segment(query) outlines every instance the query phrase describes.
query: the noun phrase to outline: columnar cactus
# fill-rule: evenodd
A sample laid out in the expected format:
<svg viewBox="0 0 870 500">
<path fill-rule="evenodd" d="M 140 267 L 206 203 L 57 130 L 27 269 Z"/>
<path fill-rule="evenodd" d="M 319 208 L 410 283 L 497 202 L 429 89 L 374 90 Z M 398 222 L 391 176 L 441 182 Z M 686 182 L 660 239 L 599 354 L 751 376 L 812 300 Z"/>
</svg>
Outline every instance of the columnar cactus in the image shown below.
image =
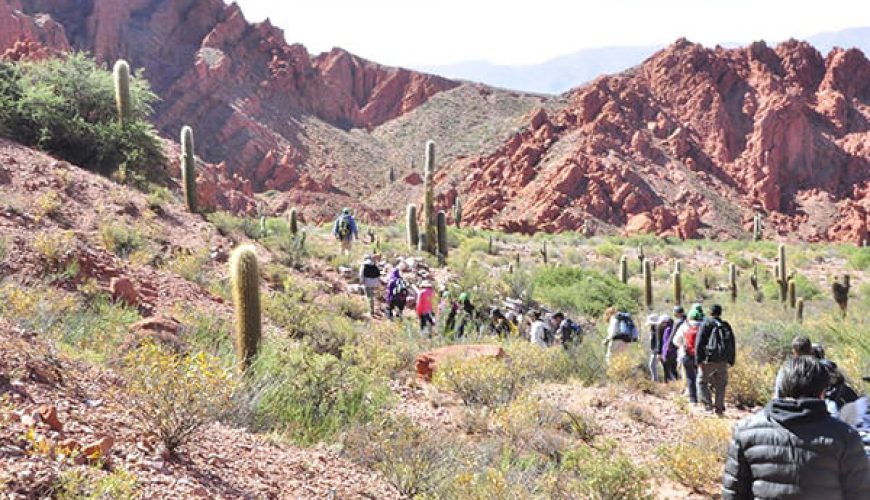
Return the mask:
<svg viewBox="0 0 870 500">
<path fill-rule="evenodd" d="M 640 272 L 643 273 L 644 265 L 646 258 L 643 245 L 639 245 L 638 248 L 638 258 L 640 262 Z"/>
<path fill-rule="evenodd" d="M 544 265 L 548 265 L 548 252 L 547 245 L 546 241 L 544 241 L 542 247 L 543 248 L 539 251 L 542 256 L 543 261 Z"/>
<path fill-rule="evenodd" d="M 842 282 L 838 280 L 835 280 L 832 285 L 832 290 L 835 302 L 837 303 L 841 310 L 843 317 L 847 316 L 848 300 L 850 289 L 850 276 L 847 274 L 842 276 Z"/>
<path fill-rule="evenodd" d="M 788 280 L 788 287 L 787 291 L 788 299 L 788 304 L 790 308 L 796 308 L 796 283 L 793 278 Z"/>
<path fill-rule="evenodd" d="M 798 323 L 803 323 L 804 305 L 804 298 L 801 297 L 797 299 L 796 303 L 795 318 Z"/>
<path fill-rule="evenodd" d="M 417 207 L 413 204 L 409 204 L 407 207 L 406 223 L 407 227 L 407 241 L 412 251 L 418 248 L 420 236 L 417 219 Z"/>
<path fill-rule="evenodd" d="M 619 275 L 621 283 L 627 284 L 629 278 L 628 269 L 628 265 L 627 256 L 623 255 L 620 259 L 619 264 Z"/>
<path fill-rule="evenodd" d="M 388 171 L 388 182 L 391 184 L 395 182 L 395 172 L 393 167 L 391 166 Z"/>
<path fill-rule="evenodd" d="M 735 264 L 731 263 L 729 266 L 729 280 L 731 296 L 732 301 L 736 301 L 738 296 L 737 279 L 737 270 Z"/>
<path fill-rule="evenodd" d="M 188 126 L 184 126 L 181 131 L 181 143 L 182 147 L 181 166 L 182 181 L 185 201 L 189 211 L 196 214 L 198 208 L 197 204 L 197 200 L 195 176 L 195 167 L 194 144 L 193 132 L 192 128 Z"/>
<path fill-rule="evenodd" d="M 488 241 L 487 254 L 490 255 L 494 255 L 494 240 L 492 235 L 489 235 Z"/>
<path fill-rule="evenodd" d="M 239 365 L 243 370 L 249 368 L 257 353 L 262 334 L 258 264 L 255 249 L 252 245 L 241 245 L 233 252 L 230 258 L 230 277 L 235 314 L 235 339 L 236 351 Z"/>
<path fill-rule="evenodd" d="M 758 292 L 759 288 L 757 267 L 757 261 L 754 265 L 753 272 L 750 276 L 750 284 L 755 292 Z"/>
<path fill-rule="evenodd" d="M 266 215 L 261 215 L 259 220 L 260 226 L 260 238 L 268 236 L 267 220 L 265 216 Z"/>
<path fill-rule="evenodd" d="M 653 298 L 652 275 L 652 269 L 651 264 L 648 260 L 644 260 L 643 265 L 644 291 L 644 297 L 645 305 L 648 310 L 651 310 L 653 306 Z"/>
<path fill-rule="evenodd" d="M 673 282 L 674 304 L 677 305 L 682 305 L 682 292 L 681 273 L 678 269 L 672 273 Z"/>
<path fill-rule="evenodd" d="M 682 265 L 681 260 L 675 260 L 674 265 L 674 272 L 682 272 Z"/>
<path fill-rule="evenodd" d="M 298 217 L 296 208 L 291 208 L 289 215 L 289 227 L 290 233 L 294 236 L 298 234 Z"/>
<path fill-rule="evenodd" d="M 435 142 L 430 140 L 426 142 L 424 181 L 425 196 L 424 203 L 424 221 L 425 233 L 427 236 L 425 250 L 434 255 L 437 249 L 436 227 L 436 215 L 434 211 L 434 184 L 435 162 Z"/>
<path fill-rule="evenodd" d="M 754 241 L 760 241 L 763 236 L 763 226 L 761 216 L 760 214 L 755 214 L 753 221 L 753 237 Z"/>
<path fill-rule="evenodd" d="M 462 205 L 459 196 L 457 195 L 454 201 L 453 208 L 453 217 L 455 226 L 458 230 L 460 228 L 463 214 L 462 209 Z"/>
<path fill-rule="evenodd" d="M 780 298 L 783 303 L 787 301 L 788 283 L 788 279 L 786 257 L 786 249 L 784 244 L 779 244 L 779 257 L 776 272 L 776 280 L 780 287 Z"/>
<path fill-rule="evenodd" d="M 129 120 L 131 112 L 131 107 L 130 84 L 129 80 L 130 76 L 130 69 L 128 63 L 124 60 L 117 60 L 114 66 L 113 71 L 114 86 L 118 118 L 121 125 L 126 125 Z"/>
<path fill-rule="evenodd" d="M 445 211 L 439 211 L 437 215 L 436 228 L 437 226 L 437 237 L 438 253 L 442 258 L 446 258 L 448 254 L 447 221 L 447 217 Z"/>
</svg>

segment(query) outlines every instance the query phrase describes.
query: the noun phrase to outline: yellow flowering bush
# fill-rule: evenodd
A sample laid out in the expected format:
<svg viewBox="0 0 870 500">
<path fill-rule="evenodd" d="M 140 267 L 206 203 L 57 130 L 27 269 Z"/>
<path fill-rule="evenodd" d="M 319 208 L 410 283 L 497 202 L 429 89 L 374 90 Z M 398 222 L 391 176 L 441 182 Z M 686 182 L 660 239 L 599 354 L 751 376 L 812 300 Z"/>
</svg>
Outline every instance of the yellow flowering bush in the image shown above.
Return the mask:
<svg viewBox="0 0 870 500">
<path fill-rule="evenodd" d="M 721 479 L 722 472 L 731 434 L 731 426 L 729 422 L 713 418 L 705 418 L 694 422 L 686 431 L 679 442 L 659 447 L 657 453 L 661 463 L 670 477 L 697 492 L 712 492 Z"/>
</svg>

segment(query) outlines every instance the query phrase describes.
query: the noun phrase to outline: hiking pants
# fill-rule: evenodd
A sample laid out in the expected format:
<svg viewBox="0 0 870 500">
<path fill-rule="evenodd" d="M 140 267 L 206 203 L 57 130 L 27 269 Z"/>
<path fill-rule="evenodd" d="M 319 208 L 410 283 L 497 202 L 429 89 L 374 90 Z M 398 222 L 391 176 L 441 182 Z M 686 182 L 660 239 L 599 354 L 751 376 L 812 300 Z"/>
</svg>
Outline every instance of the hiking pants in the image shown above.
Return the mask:
<svg viewBox="0 0 870 500">
<path fill-rule="evenodd" d="M 365 286 L 364 289 L 366 298 L 367 298 L 369 306 L 369 311 L 372 316 L 374 315 L 376 295 L 377 291 L 377 286 Z"/>
<path fill-rule="evenodd" d="M 419 318 L 421 333 L 428 336 L 431 336 L 431 331 L 434 326 L 434 321 L 432 313 L 427 313 L 419 316 Z"/>
<path fill-rule="evenodd" d="M 696 380 L 697 371 L 694 356 L 684 355 L 680 362 L 684 370 L 686 381 L 686 385 L 689 399 L 691 403 L 698 403 L 698 398 L 697 389 L 698 385 Z"/>
<path fill-rule="evenodd" d="M 608 345 L 606 356 L 606 362 L 609 363 L 612 357 L 621 353 L 627 350 L 631 343 L 620 340 L 611 340 Z"/>
<path fill-rule="evenodd" d="M 342 238 L 340 239 L 341 247 L 342 252 L 346 255 L 350 255 L 352 248 L 353 237 L 349 237 L 347 238 Z"/>
<path fill-rule="evenodd" d="M 401 318 L 404 310 L 405 305 L 405 301 L 395 298 L 388 304 L 387 315 L 388 319 L 393 319 L 394 315 L 394 309 L 397 310 L 396 316 Z"/>
<path fill-rule="evenodd" d="M 651 353 L 648 366 L 650 372 L 651 378 L 653 382 L 658 382 L 661 380 L 658 375 L 658 369 L 659 361 L 658 357 L 655 353 Z"/>
<path fill-rule="evenodd" d="M 669 358 L 663 358 L 662 361 L 664 372 L 664 381 L 667 382 L 679 380 L 679 376 L 677 359 L 674 357 Z"/>
<path fill-rule="evenodd" d="M 728 378 L 728 367 L 726 362 L 709 362 L 704 363 L 699 366 L 697 383 L 699 396 L 701 401 L 707 410 L 714 410 L 718 414 L 722 414 L 725 409 L 724 399 Z M 715 406 L 713 402 L 711 390 L 715 392 Z"/>
</svg>

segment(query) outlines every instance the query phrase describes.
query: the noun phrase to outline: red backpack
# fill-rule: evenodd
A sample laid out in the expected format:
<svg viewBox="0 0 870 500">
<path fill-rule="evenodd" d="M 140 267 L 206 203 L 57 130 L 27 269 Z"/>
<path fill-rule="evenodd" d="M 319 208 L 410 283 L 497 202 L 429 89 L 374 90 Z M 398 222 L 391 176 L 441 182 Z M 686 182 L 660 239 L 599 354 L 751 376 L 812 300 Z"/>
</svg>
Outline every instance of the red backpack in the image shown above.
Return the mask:
<svg viewBox="0 0 870 500">
<path fill-rule="evenodd" d="M 694 357 L 696 354 L 696 344 L 697 338 L 700 328 L 701 324 L 687 324 L 687 328 L 684 337 L 686 344 L 686 351 L 689 356 Z"/>
</svg>

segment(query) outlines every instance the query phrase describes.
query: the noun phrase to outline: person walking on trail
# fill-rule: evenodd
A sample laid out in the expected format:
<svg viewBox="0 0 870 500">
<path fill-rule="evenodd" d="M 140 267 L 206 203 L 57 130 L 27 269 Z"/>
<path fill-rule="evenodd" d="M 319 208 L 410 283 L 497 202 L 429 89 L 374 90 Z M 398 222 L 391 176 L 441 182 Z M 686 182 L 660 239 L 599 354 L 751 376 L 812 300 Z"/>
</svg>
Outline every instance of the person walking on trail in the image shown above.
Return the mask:
<svg viewBox="0 0 870 500">
<path fill-rule="evenodd" d="M 558 312 L 553 316 L 558 322 L 558 326 L 556 329 L 556 336 L 564 349 L 568 350 L 579 345 L 582 342 L 583 330 L 581 326 L 565 316 L 563 312 Z"/>
<path fill-rule="evenodd" d="M 431 281 L 424 280 L 418 290 L 415 286 L 416 298 L 416 311 L 419 321 L 421 334 L 427 336 L 431 336 L 432 330 L 434 326 L 433 303 L 434 297 L 434 292 Z"/>
<path fill-rule="evenodd" d="M 444 318 L 443 330 L 445 334 L 454 331 L 456 323 L 456 317 L 458 313 L 459 307 L 458 303 L 453 299 L 450 291 L 444 290 L 441 295 L 441 301 L 439 307 L 439 317 Z"/>
<path fill-rule="evenodd" d="M 529 339 L 532 344 L 542 348 L 548 347 L 546 339 L 548 335 L 546 331 L 547 327 L 545 322 L 542 318 L 540 312 L 536 311 L 530 311 L 529 316 L 532 323 L 529 332 Z"/>
<path fill-rule="evenodd" d="M 662 365 L 663 376 L 662 379 L 665 383 L 678 379 L 677 371 L 676 350 L 674 345 L 672 350 L 669 337 L 672 333 L 673 321 L 668 314 L 664 314 L 659 317 L 659 321 L 656 327 L 660 342 L 658 351 L 660 364 Z"/>
<path fill-rule="evenodd" d="M 740 421 L 735 425 L 727 456 L 722 483 L 722 500 L 736 500 L 760 498 L 855 500 L 870 499 L 870 462 L 865 455 L 860 436 L 856 430 L 829 415 L 821 398 L 829 383 L 829 373 L 819 361 L 810 356 L 799 356 L 787 360 L 780 370 L 781 397 L 773 400 L 761 411 Z"/>
<path fill-rule="evenodd" d="M 607 345 L 606 361 L 608 364 L 612 357 L 625 351 L 633 342 L 637 342 L 639 334 L 632 317 L 630 313 L 618 311 L 616 308 L 610 307 L 605 312 L 604 317 L 608 322 L 608 328 L 604 343 Z"/>
<path fill-rule="evenodd" d="M 684 308 L 678 305 L 673 309 L 674 318 L 667 323 L 662 323 L 663 331 L 663 336 L 662 359 L 664 367 L 666 382 L 680 379 L 680 374 L 679 365 L 680 361 L 679 354 L 679 348 L 674 344 L 674 340 L 676 333 L 686 321 L 686 316 Z"/>
<path fill-rule="evenodd" d="M 824 400 L 830 415 L 854 427 L 860 426 L 863 422 L 868 410 L 868 401 L 866 397 L 860 397 L 857 391 L 847 383 L 846 377 L 834 362 L 826 358 L 824 346 L 820 344 L 812 344 L 812 355 L 828 370 L 830 381 L 824 395 Z"/>
<path fill-rule="evenodd" d="M 733 331 L 729 323 L 721 318 L 722 312 L 722 307 L 715 303 L 711 308 L 711 317 L 705 320 L 698 335 L 696 345 L 696 360 L 698 368 L 698 389 L 699 397 L 707 411 L 714 411 L 718 415 L 723 415 L 725 410 L 725 395 L 728 379 L 728 368 L 734 366 L 736 351 Z"/>
<path fill-rule="evenodd" d="M 467 292 L 461 292 L 458 298 L 459 314 L 459 321 L 456 327 L 456 333 L 457 337 L 461 337 L 465 335 L 466 329 L 470 327 L 475 319 L 476 311 L 475 307 L 471 301 L 470 294 Z"/>
<path fill-rule="evenodd" d="M 386 293 L 387 315 L 388 319 L 393 319 L 394 317 L 401 318 L 406 304 L 409 290 L 408 283 L 401 277 L 401 270 L 397 267 L 392 270 L 388 280 Z"/>
<path fill-rule="evenodd" d="M 368 301 L 370 315 L 374 317 L 375 303 L 375 298 L 378 288 L 381 284 L 380 279 L 380 269 L 375 263 L 370 255 L 365 255 L 359 270 L 359 282 L 363 285 L 366 297 Z"/>
<path fill-rule="evenodd" d="M 696 341 L 702 324 L 703 316 L 702 308 L 700 304 L 694 304 L 689 313 L 687 319 L 679 328 L 674 335 L 673 344 L 678 348 L 678 357 L 686 382 L 687 395 L 691 404 L 697 404 L 698 400 L 697 386 Z"/>
<path fill-rule="evenodd" d="M 802 335 L 794 337 L 791 344 L 793 357 L 804 356 L 810 356 L 814 354 L 813 345 L 808 337 Z M 774 383 L 773 398 L 780 398 L 779 388 L 781 384 L 781 380 L 780 379 L 781 373 L 778 373 Z"/>
<path fill-rule="evenodd" d="M 334 223 L 333 232 L 333 236 L 340 241 L 342 251 L 345 256 L 350 255 L 353 240 L 358 240 L 358 230 L 356 222 L 349 208 L 344 208 Z"/>
<path fill-rule="evenodd" d="M 661 358 L 661 350 L 662 338 L 658 328 L 660 317 L 656 314 L 650 314 L 647 318 L 647 325 L 650 337 L 650 353 L 648 367 L 652 381 L 657 382 L 661 381 L 658 375 L 658 368 Z"/>
</svg>

